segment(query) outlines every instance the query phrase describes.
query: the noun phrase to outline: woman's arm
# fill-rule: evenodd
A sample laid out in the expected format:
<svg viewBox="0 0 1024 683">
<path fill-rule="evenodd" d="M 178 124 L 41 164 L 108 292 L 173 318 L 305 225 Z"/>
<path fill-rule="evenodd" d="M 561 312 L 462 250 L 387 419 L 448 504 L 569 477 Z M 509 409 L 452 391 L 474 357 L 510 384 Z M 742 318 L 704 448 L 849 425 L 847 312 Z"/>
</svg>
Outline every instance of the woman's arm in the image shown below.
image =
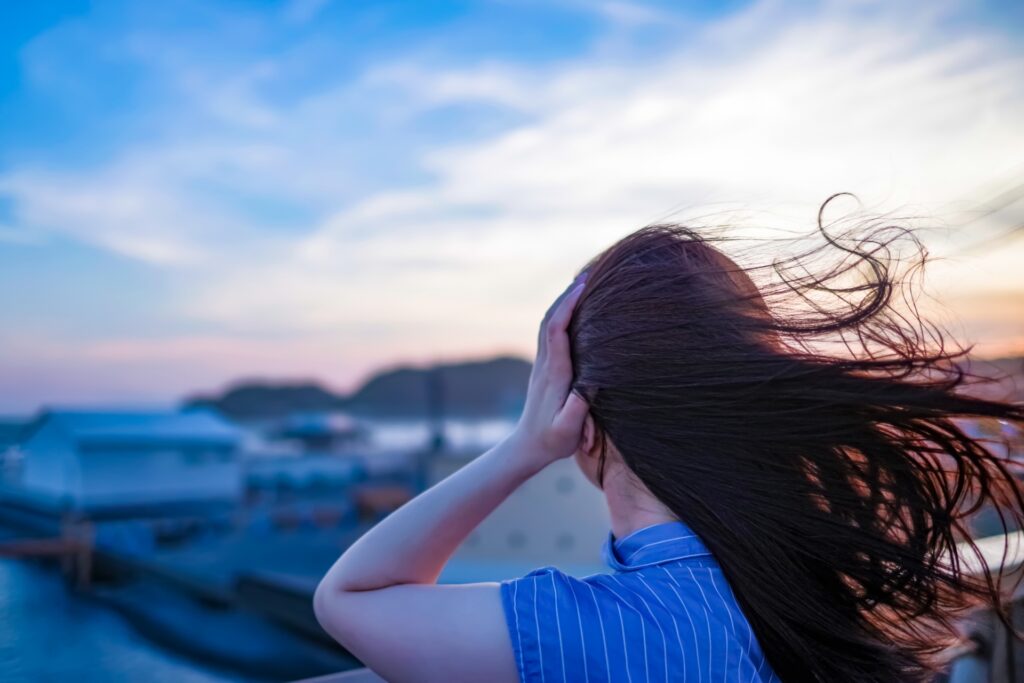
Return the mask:
<svg viewBox="0 0 1024 683">
<path fill-rule="evenodd" d="M 528 447 L 513 436 L 505 440 L 389 515 L 360 538 L 338 559 L 321 583 L 321 591 L 369 591 L 401 584 L 433 584 L 453 552 L 472 530 L 517 487 L 538 471 L 537 465 L 523 456 Z"/>
<path fill-rule="evenodd" d="M 579 443 L 587 407 L 581 398 L 569 391 L 572 373 L 566 328 L 582 288 L 582 282 L 564 293 L 552 306 L 542 324 L 524 412 L 514 432 L 507 439 L 385 518 L 343 553 L 318 586 L 314 600 L 317 617 L 325 629 L 363 661 L 392 681 L 463 680 L 513 681 L 518 679 L 500 600 L 498 584 L 436 585 L 437 578 L 450 556 L 471 531 L 519 485 L 554 460 L 571 455 Z"/>
</svg>

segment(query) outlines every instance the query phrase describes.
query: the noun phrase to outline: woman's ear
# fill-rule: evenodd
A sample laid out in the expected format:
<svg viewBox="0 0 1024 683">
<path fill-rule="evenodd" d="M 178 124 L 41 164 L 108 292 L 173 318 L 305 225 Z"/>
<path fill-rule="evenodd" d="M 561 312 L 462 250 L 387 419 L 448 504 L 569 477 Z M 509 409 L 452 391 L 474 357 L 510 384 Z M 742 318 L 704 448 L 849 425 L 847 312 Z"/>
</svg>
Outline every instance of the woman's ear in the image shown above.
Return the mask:
<svg viewBox="0 0 1024 683">
<path fill-rule="evenodd" d="M 583 427 L 581 443 L 580 448 L 585 456 L 596 456 L 595 449 L 597 443 L 596 432 L 596 428 L 592 416 L 588 414 L 585 419 Z"/>
<path fill-rule="evenodd" d="M 598 479 L 598 472 L 600 468 L 600 440 L 597 427 L 592 417 L 588 414 L 584 421 L 581 441 L 574 455 L 577 464 L 584 475 L 594 486 L 601 488 Z"/>
</svg>

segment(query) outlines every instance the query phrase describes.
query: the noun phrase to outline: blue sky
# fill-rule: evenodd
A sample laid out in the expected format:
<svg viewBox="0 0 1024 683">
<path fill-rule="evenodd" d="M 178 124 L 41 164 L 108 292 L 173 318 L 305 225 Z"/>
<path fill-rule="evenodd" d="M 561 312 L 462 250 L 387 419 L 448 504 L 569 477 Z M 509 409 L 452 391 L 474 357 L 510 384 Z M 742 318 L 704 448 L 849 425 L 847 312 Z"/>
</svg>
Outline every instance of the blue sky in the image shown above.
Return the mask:
<svg viewBox="0 0 1024 683">
<path fill-rule="evenodd" d="M 854 190 L 872 210 L 911 208 L 948 217 L 1021 178 L 1024 148 L 1024 12 L 1019 3 L 747 2 L 504 1 L 456 2 L 96 2 L 5 3 L 0 12 L 0 204 L 0 411 L 29 411 L 43 403 L 164 402 L 246 377 L 317 378 L 343 389 L 383 364 L 510 352 L 528 354 L 544 304 L 591 254 L 632 229 L 676 211 L 713 205 L 763 208 L 783 222 L 806 223 L 819 202 L 836 190 Z M 937 267 L 937 294 L 987 356 L 1024 349 L 1024 280 L 1019 270 L 1021 244 L 961 259 L 956 232 L 930 246 L 950 261 Z M 971 230 L 997 230 L 1019 212 Z"/>
</svg>

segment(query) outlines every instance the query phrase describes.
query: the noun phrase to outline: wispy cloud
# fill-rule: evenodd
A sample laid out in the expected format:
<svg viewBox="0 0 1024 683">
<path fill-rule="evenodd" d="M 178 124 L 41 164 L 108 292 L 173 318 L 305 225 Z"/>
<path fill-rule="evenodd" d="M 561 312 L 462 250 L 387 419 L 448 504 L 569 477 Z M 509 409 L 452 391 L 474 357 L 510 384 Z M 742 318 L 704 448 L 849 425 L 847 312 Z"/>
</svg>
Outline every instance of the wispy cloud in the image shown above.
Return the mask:
<svg viewBox="0 0 1024 683">
<path fill-rule="evenodd" d="M 701 21 L 641 3 L 566 4 L 606 22 L 585 51 L 545 62 L 497 54 L 470 59 L 412 45 L 370 61 L 343 54 L 319 33 L 272 51 L 234 49 L 230 41 L 265 35 L 278 17 L 243 15 L 206 54 L 190 40 L 131 31 L 108 49 L 159 79 L 165 109 L 145 111 L 150 125 L 87 164 L 22 163 L 0 171 L 0 192 L 10 203 L 8 234 L 58 234 L 187 276 L 166 306 L 168 318 L 213 332 L 115 340 L 74 358 L 105 366 L 164 356 L 170 368 L 203 367 L 205 376 L 225 378 L 248 367 L 322 370 L 339 379 L 388 358 L 512 348 L 528 352 L 543 304 L 590 255 L 630 229 L 691 208 L 740 206 L 767 209 L 781 221 L 810 223 L 817 203 L 837 190 L 855 191 L 869 207 L 941 214 L 974 198 L 979 185 L 1024 172 L 1024 48 L 982 23 L 957 20 L 971 12 L 969 4 L 825 3 L 812 7 L 766 1 Z M 954 282 L 966 298 L 982 296 L 996 280 L 1003 291 L 1024 291 L 1017 243 L 1003 253 L 940 264 L 931 272 L 941 283 Z M 282 11 L 292 27 L 312 27 L 333 9 L 321 2 L 292 2 Z M 971 319 L 971 333 L 1003 344 L 1006 330 Z M 55 63 L 44 39 L 26 58 Z M 222 363 L 232 345 L 250 350 Z M 303 360 L 281 364 L 267 360 L 274 354 Z M 251 347 L 240 339 L 274 339 Z"/>
<path fill-rule="evenodd" d="M 305 23 L 312 20 L 332 2 L 332 0 L 289 0 L 285 5 L 283 15 L 287 21 L 298 23 Z"/>
<path fill-rule="evenodd" d="M 838 189 L 857 192 L 870 207 L 915 206 L 925 212 L 946 210 L 954 200 L 970 199 L 982 180 L 1019 172 L 1024 145 L 1018 122 L 1024 118 L 1024 58 L 1009 45 L 977 33 L 951 34 L 936 17 L 908 37 L 903 12 L 878 5 L 871 14 L 834 8 L 795 23 L 779 20 L 764 5 L 710 27 L 687 47 L 652 62 L 620 64 L 584 60 L 543 74 L 523 69 L 480 68 L 431 72 L 411 66 L 392 67 L 422 106 L 484 100 L 527 113 L 529 120 L 490 138 L 428 150 L 420 160 L 434 179 L 420 187 L 386 190 L 331 215 L 279 267 L 278 295 L 296 292 L 296 305 L 316 299 L 315 291 L 287 285 L 289 273 L 306 282 L 311 269 L 323 273 L 324 298 L 372 284 L 375 273 L 359 273 L 358 263 L 382 265 L 402 251 L 443 256 L 467 269 L 449 277 L 496 291 L 508 285 L 499 280 L 521 270 L 557 265 L 535 283 L 536 295 L 557 285 L 550 279 L 560 266 L 562 276 L 609 240 L 674 208 L 722 202 L 742 202 L 779 211 L 795 209 L 807 224 L 818 202 Z M 244 310 L 245 288 L 231 278 L 214 287 L 217 317 Z M 305 323 L 325 324 L 351 318 L 351 310 L 340 306 Z M 410 269 L 394 275 L 411 288 L 422 274 Z"/>
</svg>

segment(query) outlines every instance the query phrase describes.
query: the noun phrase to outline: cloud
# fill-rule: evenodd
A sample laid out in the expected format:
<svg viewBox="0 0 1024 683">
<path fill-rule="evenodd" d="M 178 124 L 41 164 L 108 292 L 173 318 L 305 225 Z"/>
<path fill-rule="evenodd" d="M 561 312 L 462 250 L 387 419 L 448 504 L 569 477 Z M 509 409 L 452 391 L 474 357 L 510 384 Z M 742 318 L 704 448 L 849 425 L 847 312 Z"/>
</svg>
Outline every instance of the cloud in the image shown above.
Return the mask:
<svg viewBox="0 0 1024 683">
<path fill-rule="evenodd" d="M 201 257 L 201 251 L 190 243 L 188 234 L 195 216 L 184 207 L 180 199 L 133 179 L 98 178 L 87 181 L 77 177 L 68 178 L 59 174 L 23 172 L 9 175 L 0 180 L 0 191 L 16 198 L 15 217 L 19 224 L 28 226 L 37 231 L 41 229 L 71 234 L 82 241 L 95 244 L 126 256 L 158 264 L 191 263 Z"/>
<path fill-rule="evenodd" d="M 476 62 L 410 47 L 350 72 L 333 65 L 349 63 L 317 41 L 249 59 L 227 41 L 213 57 L 193 52 L 193 43 L 136 36 L 119 47 L 147 64 L 173 94 L 175 109 L 156 121 L 157 138 L 130 139 L 102 162 L 82 167 L 43 165 L 15 168 L 0 175 L 0 192 L 11 201 L 11 230 L 60 233 L 163 269 L 189 269 L 190 276 L 170 304 L 169 317 L 218 331 L 220 342 L 175 341 L 180 347 L 145 346 L 148 353 L 219 359 L 236 340 L 253 336 L 328 339 L 339 354 L 355 348 L 346 368 L 388 355 L 420 355 L 486 348 L 529 348 L 544 305 L 591 255 L 622 235 L 648 222 L 711 209 L 765 208 L 778 223 L 810 225 L 819 202 L 836 191 L 855 191 L 869 210 L 903 208 L 928 215 L 970 202 L 984 183 L 1021 174 L 1024 155 L 1024 52 L 995 29 L 964 18 L 970 5 L 829 2 L 813 7 L 762 1 L 703 23 L 672 21 L 643 5 L 612 2 L 586 6 L 608 20 L 608 33 L 583 55 L 544 62 L 487 57 Z M 1024 291 L 1019 268 L 990 255 L 973 255 L 970 267 L 936 265 L 931 274 L 979 297 L 998 274 L 1005 290 Z M 284 11 L 297 24 L 312 21 L 324 3 L 297 3 Z M 281 347 L 316 364 L 328 356 L 292 341 Z M 129 347 L 114 345 L 104 363 L 139 355 Z M 248 16 L 244 30 L 223 32 L 228 36 L 261 32 Z M 260 366 L 270 350 L 237 356 Z M 997 328 L 973 321 L 982 336 Z M 652 36 L 658 49 L 637 42 Z"/>
<path fill-rule="evenodd" d="M 406 88 L 405 96 L 423 110 L 475 101 L 513 109 L 528 119 L 488 138 L 429 148 L 419 161 L 433 179 L 421 186 L 382 190 L 326 216 L 317 227 L 270 263 L 257 264 L 262 281 L 255 296 L 251 266 L 241 264 L 215 276 L 187 310 L 201 318 L 239 326 L 270 318 L 290 330 L 344 330 L 351 321 L 404 321 L 404 329 L 422 329 L 429 319 L 455 324 L 462 311 L 484 311 L 488 298 L 503 301 L 524 346 L 532 336 L 532 319 L 570 273 L 596 251 L 633 228 L 689 207 L 762 206 L 784 221 L 809 225 L 818 203 L 837 190 L 855 191 L 870 208 L 914 207 L 940 213 L 952 200 L 969 199 L 982 180 L 1018 171 L 1024 148 L 1018 123 L 1024 117 L 1024 58 L 992 37 L 970 32 L 949 33 L 939 15 L 907 36 L 905 15 L 878 4 L 869 14 L 836 6 L 794 22 L 772 4 L 762 4 L 709 26 L 688 45 L 655 61 L 581 59 L 552 71 L 491 64 L 473 68 L 432 71 L 403 62 L 376 68 L 365 82 Z M 483 320 L 471 334 L 493 342 Z"/>
<path fill-rule="evenodd" d="M 612 1 L 596 3 L 597 11 L 604 16 L 611 20 L 627 26 L 633 26 L 669 22 L 677 20 L 674 16 L 667 12 L 661 11 L 639 3 L 616 1 Z"/>
<path fill-rule="evenodd" d="M 301 24 L 309 22 L 313 19 L 329 5 L 331 4 L 331 0 L 289 0 L 286 4 L 283 11 L 283 15 L 287 21 Z"/>
<path fill-rule="evenodd" d="M 920 35 L 907 38 L 899 16 L 881 11 L 869 19 L 837 11 L 790 25 L 759 25 L 736 31 L 723 43 L 718 31 L 714 47 L 700 43 L 652 63 L 571 66 L 543 78 L 487 69 L 406 76 L 426 100 L 476 99 L 494 91 L 494 104 L 530 103 L 519 107 L 534 114 L 530 121 L 490 139 L 432 150 L 422 160 L 437 180 L 420 189 L 382 192 L 329 219 L 312 241 L 322 246 L 333 233 L 342 246 L 351 233 L 366 232 L 373 223 L 401 232 L 406 223 L 452 217 L 452 231 L 483 222 L 459 220 L 460 211 L 487 206 L 495 225 L 512 224 L 547 235 L 550 218 L 560 221 L 575 214 L 583 220 L 565 230 L 580 231 L 595 211 L 632 217 L 635 222 L 670 207 L 709 198 L 777 202 L 815 202 L 841 188 L 856 191 L 872 201 L 935 202 L 969 193 L 980 180 L 1013 169 L 1023 148 L 1018 121 L 1024 110 L 1024 60 L 981 35 L 949 36 L 934 27 L 919 27 Z"/>
<path fill-rule="evenodd" d="M 881 4 L 827 5 L 824 11 L 795 20 L 770 2 L 711 25 L 678 51 L 644 62 L 586 59 L 546 72 L 494 66 L 433 72 L 405 63 L 381 68 L 394 84 L 408 84 L 408 96 L 424 108 L 481 101 L 518 110 L 529 119 L 490 138 L 432 148 L 420 160 L 434 179 L 420 187 L 384 190 L 331 214 L 275 267 L 275 302 L 294 311 L 319 299 L 327 306 L 315 315 L 291 315 L 299 326 L 328 327 L 370 312 L 346 302 L 345 291 L 362 301 L 398 297 L 397 292 L 415 290 L 425 275 L 415 268 L 387 269 L 387 263 L 407 252 L 449 260 L 448 282 L 495 293 L 514 287 L 527 287 L 536 307 L 588 256 L 627 231 L 681 208 L 741 205 L 768 208 L 785 222 L 810 225 L 818 203 L 835 191 L 855 191 L 870 210 L 903 207 L 940 214 L 956 200 L 970 200 L 981 182 L 1019 172 L 1024 145 L 1019 121 L 1024 120 L 1024 57 L 991 34 L 950 31 L 947 14 L 921 18 L 908 35 L 905 11 Z M 244 279 L 234 274 L 213 285 L 210 313 L 221 320 L 246 311 Z M 415 312 L 401 306 L 386 309 L 418 323 Z M 457 293 L 453 299 L 467 306 L 472 302 Z"/>
<path fill-rule="evenodd" d="M 36 232 L 4 225 L 0 224 L 0 243 L 5 242 L 10 244 L 27 245 L 37 245 L 42 244 L 46 241 L 43 236 Z"/>
</svg>

